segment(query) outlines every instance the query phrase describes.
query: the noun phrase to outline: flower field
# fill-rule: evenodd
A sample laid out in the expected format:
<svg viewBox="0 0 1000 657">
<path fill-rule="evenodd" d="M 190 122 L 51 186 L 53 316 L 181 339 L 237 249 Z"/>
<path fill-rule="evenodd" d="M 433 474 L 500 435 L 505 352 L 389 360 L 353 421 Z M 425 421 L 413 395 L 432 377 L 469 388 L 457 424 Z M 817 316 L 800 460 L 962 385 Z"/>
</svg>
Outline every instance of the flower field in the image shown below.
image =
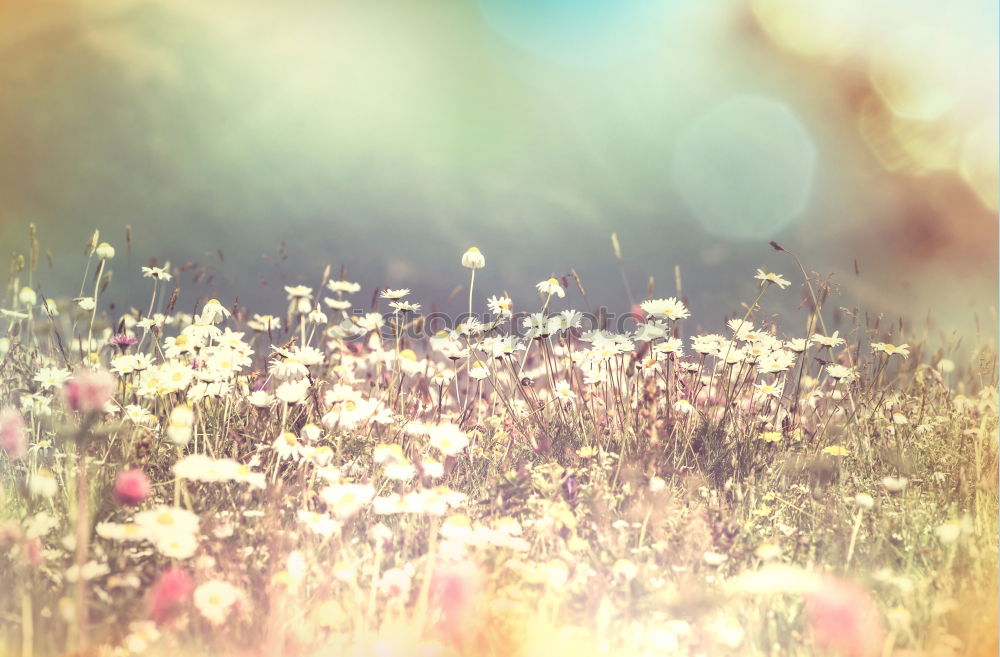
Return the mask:
<svg viewBox="0 0 1000 657">
<path fill-rule="evenodd" d="M 733 284 L 748 295 L 719 325 L 691 316 L 685 296 L 650 295 L 624 316 L 590 312 L 580 279 L 540 273 L 536 290 L 479 290 L 475 272 L 502 264 L 502 256 L 473 249 L 455 256 L 455 280 L 467 311 L 450 319 L 424 310 L 410 292 L 317 271 L 284 287 L 271 308 L 251 308 L 182 288 L 175 266 L 124 267 L 123 250 L 93 235 L 79 291 L 40 289 L 37 242 L 13 261 L 0 321 L 0 655 L 521 656 L 816 655 L 926 657 L 997 654 L 997 364 L 995 344 L 934 345 L 872 309 L 856 308 L 779 244 L 760 254 L 770 265 Z M 106 301 L 126 282 L 145 296 L 140 308 L 113 307 Z M 799 314 L 776 317 L 767 306 L 779 294 L 801 300 Z"/>
</svg>

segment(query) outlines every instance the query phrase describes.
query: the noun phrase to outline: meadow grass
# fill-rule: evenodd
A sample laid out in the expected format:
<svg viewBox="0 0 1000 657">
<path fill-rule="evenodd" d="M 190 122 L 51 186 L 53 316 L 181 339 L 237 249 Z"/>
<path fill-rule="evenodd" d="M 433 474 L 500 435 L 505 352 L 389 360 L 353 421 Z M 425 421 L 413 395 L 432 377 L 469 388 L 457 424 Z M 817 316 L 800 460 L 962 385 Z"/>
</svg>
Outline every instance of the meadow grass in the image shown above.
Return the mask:
<svg viewBox="0 0 1000 657">
<path fill-rule="evenodd" d="M 149 289 L 148 306 L 109 310 L 102 300 L 120 256 L 96 234 L 86 247 L 87 269 L 76 297 L 44 298 L 36 282 L 40 248 L 32 230 L 28 250 L 12 260 L 0 347 L 0 655 L 177 655 L 895 655 L 899 657 L 996 654 L 997 646 L 997 364 L 995 344 L 967 346 L 961 356 L 905 339 L 899 324 L 887 329 L 857 308 L 844 309 L 850 325 L 827 327 L 833 290 L 776 243 L 768 256 L 795 273 L 794 281 L 759 269 L 752 281 L 753 294 L 716 333 L 694 333 L 684 298 L 647 298 L 625 324 L 571 310 L 583 289 L 577 276 L 541 281 L 518 316 L 509 296 L 475 297 L 475 272 L 487 264 L 478 249 L 455 259 L 469 270 L 468 314 L 436 333 L 405 291 L 381 289 L 372 309 L 358 313 L 360 284 L 323 274 L 311 285 L 288 285 L 280 317 L 201 298 L 193 315 L 178 311 L 178 269 L 167 265 L 117 273 L 115 284 Z M 767 301 L 777 294 L 801 294 L 803 316 L 769 320 Z"/>
</svg>

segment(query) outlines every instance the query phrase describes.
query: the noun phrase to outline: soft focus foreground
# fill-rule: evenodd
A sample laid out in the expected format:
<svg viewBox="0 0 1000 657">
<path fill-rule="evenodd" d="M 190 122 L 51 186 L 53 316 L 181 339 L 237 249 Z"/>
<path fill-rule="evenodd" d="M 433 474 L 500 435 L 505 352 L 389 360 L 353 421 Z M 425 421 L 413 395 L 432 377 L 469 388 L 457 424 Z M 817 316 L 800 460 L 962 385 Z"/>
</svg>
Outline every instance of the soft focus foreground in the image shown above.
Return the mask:
<svg viewBox="0 0 1000 657">
<path fill-rule="evenodd" d="M 0 377 L 0 654 L 17 655 L 730 655 L 983 655 L 996 653 L 997 405 L 995 345 L 964 345 L 963 357 L 908 338 L 900 324 L 883 325 L 875 309 L 854 308 L 781 246 L 759 256 L 773 265 L 732 283 L 747 295 L 728 323 L 697 335 L 677 278 L 677 297 L 647 299 L 625 321 L 573 311 L 590 306 L 579 280 L 548 278 L 514 296 L 476 289 L 475 273 L 503 258 L 473 249 L 455 256 L 454 271 L 470 313 L 437 330 L 404 291 L 380 288 L 367 311 L 361 285 L 325 270 L 311 285 L 285 286 L 281 317 L 206 298 L 188 313 L 175 308 L 177 271 L 168 266 L 117 271 L 115 285 L 147 286 L 149 303 L 138 309 L 108 308 L 101 300 L 123 255 L 94 234 L 81 288 L 49 299 L 34 283 L 40 246 L 15 259 L 3 303 Z M 774 318 L 767 303 L 779 294 L 801 298 L 801 316 Z"/>
</svg>

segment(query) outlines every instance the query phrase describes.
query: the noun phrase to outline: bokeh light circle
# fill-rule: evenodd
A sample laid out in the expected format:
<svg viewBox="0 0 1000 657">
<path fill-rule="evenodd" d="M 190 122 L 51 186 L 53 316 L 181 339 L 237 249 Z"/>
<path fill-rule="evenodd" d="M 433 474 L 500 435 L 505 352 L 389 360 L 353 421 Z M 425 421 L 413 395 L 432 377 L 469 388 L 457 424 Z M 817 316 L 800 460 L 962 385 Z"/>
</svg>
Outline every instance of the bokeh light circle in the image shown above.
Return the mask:
<svg viewBox="0 0 1000 657">
<path fill-rule="evenodd" d="M 704 113 L 684 129 L 678 138 L 672 161 L 671 177 L 677 193 L 693 215 L 706 230 L 721 237 L 755 239 L 774 236 L 803 212 L 809 199 L 815 172 L 816 152 L 813 140 L 793 110 L 785 103 L 759 96 L 741 95 L 731 98 Z"/>
</svg>

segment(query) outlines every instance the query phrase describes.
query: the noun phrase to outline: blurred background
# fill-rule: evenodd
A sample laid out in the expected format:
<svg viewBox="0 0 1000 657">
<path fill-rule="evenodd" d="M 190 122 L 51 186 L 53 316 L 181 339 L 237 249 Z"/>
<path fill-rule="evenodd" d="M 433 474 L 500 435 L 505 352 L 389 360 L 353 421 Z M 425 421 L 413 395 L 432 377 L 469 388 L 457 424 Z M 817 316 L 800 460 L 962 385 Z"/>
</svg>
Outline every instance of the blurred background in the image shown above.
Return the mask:
<svg viewBox="0 0 1000 657">
<path fill-rule="evenodd" d="M 773 239 L 802 256 L 807 268 L 836 275 L 842 294 L 832 305 L 856 306 L 941 332 L 970 331 L 978 318 L 992 335 L 997 294 L 997 3 L 993 0 L 407 0 L 393 2 L 201 0 L 0 0 L 0 236 L 7 252 L 26 249 L 29 221 L 56 262 L 38 275 L 48 291 L 74 295 L 84 265 L 83 246 L 95 227 L 119 250 L 112 299 L 142 307 L 149 293 L 135 281 L 126 287 L 125 224 L 133 226 L 132 276 L 152 258 L 199 265 L 182 276 L 182 288 L 277 313 L 284 307 L 283 283 L 316 284 L 327 263 L 365 286 L 359 302 L 378 285 L 414 288 L 414 300 L 458 310 L 466 304 L 448 295 L 468 278 L 458 259 L 473 244 L 488 257 L 476 287 L 484 295 L 509 290 L 522 310 L 534 303 L 534 282 L 577 270 L 591 304 L 626 311 L 629 302 L 608 237 L 617 232 L 632 295 L 641 300 L 653 275 L 657 297 L 676 294 L 675 264 L 697 321 L 713 330 L 754 295 L 757 266 L 799 280 L 792 261 L 766 245 Z M 774 308 L 793 311 L 799 296 L 787 293 Z"/>
</svg>

